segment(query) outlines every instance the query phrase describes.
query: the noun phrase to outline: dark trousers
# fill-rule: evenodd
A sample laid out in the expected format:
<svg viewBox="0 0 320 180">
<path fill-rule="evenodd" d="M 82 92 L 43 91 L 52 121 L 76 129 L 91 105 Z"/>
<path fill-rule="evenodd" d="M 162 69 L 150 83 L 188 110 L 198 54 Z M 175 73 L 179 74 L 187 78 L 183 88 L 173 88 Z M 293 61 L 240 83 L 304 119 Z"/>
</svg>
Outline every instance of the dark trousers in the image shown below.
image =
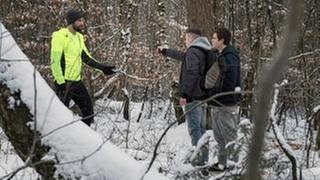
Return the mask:
<svg viewBox="0 0 320 180">
<path fill-rule="evenodd" d="M 60 100 L 68 107 L 69 107 L 70 102 L 72 99 L 75 103 L 80 109 L 82 113 L 83 118 L 82 121 L 89 126 L 90 126 L 93 121 L 93 114 L 94 114 L 93 110 L 93 106 L 88 92 L 82 81 L 75 82 L 69 81 L 66 84 L 65 90 L 59 90 L 59 88 L 56 88 L 56 92 Z"/>
</svg>

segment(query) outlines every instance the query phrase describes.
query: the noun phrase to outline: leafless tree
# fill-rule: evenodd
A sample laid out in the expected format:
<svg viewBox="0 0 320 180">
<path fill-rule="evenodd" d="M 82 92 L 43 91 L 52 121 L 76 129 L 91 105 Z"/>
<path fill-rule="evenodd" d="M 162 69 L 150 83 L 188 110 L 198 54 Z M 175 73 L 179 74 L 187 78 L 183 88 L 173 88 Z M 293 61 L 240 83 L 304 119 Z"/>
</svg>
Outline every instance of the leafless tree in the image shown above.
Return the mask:
<svg viewBox="0 0 320 180">
<path fill-rule="evenodd" d="M 281 74 L 286 68 L 288 63 L 288 59 L 293 49 L 293 45 L 298 37 L 298 33 L 301 15 L 303 11 L 303 1 L 290 1 L 288 9 L 289 9 L 288 16 L 288 23 L 285 36 L 284 41 L 278 52 L 275 56 L 270 69 L 266 73 L 262 75 L 261 80 L 261 85 L 260 85 L 257 97 L 258 97 L 257 106 L 254 115 L 254 122 L 255 126 L 254 131 L 252 138 L 251 146 L 249 156 L 249 164 L 247 178 L 252 180 L 261 179 L 258 171 L 259 167 L 257 164 L 259 164 L 260 155 L 263 144 L 264 136 L 265 132 L 265 128 L 267 124 L 268 115 L 268 111 L 272 92 L 274 83 L 280 80 Z"/>
</svg>

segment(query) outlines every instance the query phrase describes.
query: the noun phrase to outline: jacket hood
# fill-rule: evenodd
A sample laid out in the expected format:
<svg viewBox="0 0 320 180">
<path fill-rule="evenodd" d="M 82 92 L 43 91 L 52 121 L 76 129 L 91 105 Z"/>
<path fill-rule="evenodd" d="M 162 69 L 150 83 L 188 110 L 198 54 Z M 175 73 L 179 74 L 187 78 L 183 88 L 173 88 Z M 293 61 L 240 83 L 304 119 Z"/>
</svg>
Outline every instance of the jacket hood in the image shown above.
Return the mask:
<svg viewBox="0 0 320 180">
<path fill-rule="evenodd" d="M 226 55 L 227 54 L 232 54 L 238 57 L 239 57 L 238 51 L 231 45 L 226 46 L 223 50 L 222 53 L 222 54 Z"/>
<path fill-rule="evenodd" d="M 213 49 L 213 48 L 210 43 L 206 37 L 199 37 L 195 39 L 188 47 L 189 48 L 193 46 L 199 47 L 205 49 L 205 50 L 209 50 Z"/>
</svg>

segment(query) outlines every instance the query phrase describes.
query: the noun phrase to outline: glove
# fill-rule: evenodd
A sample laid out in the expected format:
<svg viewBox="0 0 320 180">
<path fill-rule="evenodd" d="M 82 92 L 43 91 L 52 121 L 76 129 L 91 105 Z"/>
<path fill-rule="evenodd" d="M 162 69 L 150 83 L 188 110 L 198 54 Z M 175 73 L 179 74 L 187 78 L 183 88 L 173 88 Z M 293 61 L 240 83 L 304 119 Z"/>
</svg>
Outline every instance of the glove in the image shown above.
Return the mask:
<svg viewBox="0 0 320 180">
<path fill-rule="evenodd" d="M 114 66 L 105 66 L 102 70 L 105 75 L 112 75 L 112 74 L 116 73 L 113 69 L 116 67 Z"/>
<path fill-rule="evenodd" d="M 166 48 L 159 48 L 157 49 L 159 54 L 165 55 L 167 50 Z"/>
<path fill-rule="evenodd" d="M 65 102 L 66 94 L 66 83 L 60 84 L 60 85 L 56 83 L 55 84 L 55 91 L 60 100 L 64 103 Z"/>
</svg>

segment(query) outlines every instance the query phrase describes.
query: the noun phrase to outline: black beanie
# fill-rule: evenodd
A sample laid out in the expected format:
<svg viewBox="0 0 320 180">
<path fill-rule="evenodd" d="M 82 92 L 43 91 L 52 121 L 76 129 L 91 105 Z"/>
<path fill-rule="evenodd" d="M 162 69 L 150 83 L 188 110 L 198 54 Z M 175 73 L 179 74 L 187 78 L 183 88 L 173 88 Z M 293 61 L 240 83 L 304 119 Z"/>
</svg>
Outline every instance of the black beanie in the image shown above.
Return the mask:
<svg viewBox="0 0 320 180">
<path fill-rule="evenodd" d="M 83 17 L 79 11 L 75 10 L 71 9 L 73 10 L 70 10 L 67 12 L 66 19 L 68 25 L 72 24 L 73 23 L 77 20 L 81 18 L 82 17 Z"/>
<path fill-rule="evenodd" d="M 200 36 L 202 35 L 201 30 L 197 28 L 191 27 L 192 28 L 189 27 L 186 31 L 186 33 L 192 33 L 197 35 Z"/>
</svg>

